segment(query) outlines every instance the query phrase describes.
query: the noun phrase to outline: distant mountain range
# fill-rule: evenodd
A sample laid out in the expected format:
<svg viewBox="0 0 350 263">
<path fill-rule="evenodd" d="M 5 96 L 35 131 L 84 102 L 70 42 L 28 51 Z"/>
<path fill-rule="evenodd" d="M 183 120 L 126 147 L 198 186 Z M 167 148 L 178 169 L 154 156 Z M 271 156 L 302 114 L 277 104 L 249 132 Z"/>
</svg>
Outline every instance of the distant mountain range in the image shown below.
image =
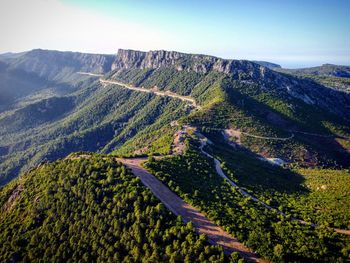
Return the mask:
<svg viewBox="0 0 350 263">
<path fill-rule="evenodd" d="M 329 64 L 324 64 L 321 66 L 307 68 L 293 69 L 281 69 L 278 71 L 289 73 L 300 75 L 309 75 L 335 77 L 346 78 L 350 78 L 350 66 L 345 66 Z"/>
<path fill-rule="evenodd" d="M 262 66 L 275 70 L 279 72 L 287 73 L 297 75 L 311 75 L 325 77 L 333 77 L 346 78 L 350 78 L 350 66 L 346 66 L 329 64 L 324 64 L 320 66 L 304 68 L 292 69 L 283 68 L 279 65 L 274 63 L 263 61 L 252 61 Z"/>
<path fill-rule="evenodd" d="M 252 61 L 262 66 L 272 69 L 278 68 L 282 68 L 279 64 L 271 63 L 272 62 L 260 61 Z"/>
</svg>

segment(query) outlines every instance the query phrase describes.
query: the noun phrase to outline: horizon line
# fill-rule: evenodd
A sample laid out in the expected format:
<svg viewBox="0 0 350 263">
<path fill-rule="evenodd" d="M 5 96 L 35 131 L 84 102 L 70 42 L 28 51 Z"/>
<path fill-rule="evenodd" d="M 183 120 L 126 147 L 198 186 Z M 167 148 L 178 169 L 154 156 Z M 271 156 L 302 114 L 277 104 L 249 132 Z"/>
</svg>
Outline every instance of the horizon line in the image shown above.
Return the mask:
<svg viewBox="0 0 350 263">
<path fill-rule="evenodd" d="M 244 60 L 254 62 L 266 62 L 277 65 L 285 69 L 300 69 L 318 67 L 325 65 L 329 65 L 340 66 L 350 67 L 350 63 L 348 64 L 337 64 L 329 62 L 315 63 L 309 62 L 311 63 L 296 62 L 291 63 L 293 64 L 298 65 L 307 64 L 311 64 L 308 66 L 283 67 L 282 64 L 292 64 L 290 63 L 280 63 L 276 62 L 272 59 L 262 59 L 232 58 L 227 58 L 220 56 L 210 54 L 200 53 L 193 53 L 181 51 L 173 50 L 159 49 L 143 50 L 128 48 L 117 48 L 117 53 L 100 52 L 102 53 L 90 51 L 85 52 L 80 50 L 62 50 L 58 49 L 40 48 L 34 48 L 29 50 L 19 51 L 9 51 L 1 52 L 0 55 L 13 54 L 17 54 L 26 53 L 37 50 L 47 51 L 66 52 L 86 54 L 97 55 L 103 55 L 116 56 L 120 50 L 126 50 L 146 53 L 151 52 L 161 51 L 168 52 L 175 52 L 183 54 L 191 55 L 195 55 L 208 56 L 228 60 Z"/>
</svg>

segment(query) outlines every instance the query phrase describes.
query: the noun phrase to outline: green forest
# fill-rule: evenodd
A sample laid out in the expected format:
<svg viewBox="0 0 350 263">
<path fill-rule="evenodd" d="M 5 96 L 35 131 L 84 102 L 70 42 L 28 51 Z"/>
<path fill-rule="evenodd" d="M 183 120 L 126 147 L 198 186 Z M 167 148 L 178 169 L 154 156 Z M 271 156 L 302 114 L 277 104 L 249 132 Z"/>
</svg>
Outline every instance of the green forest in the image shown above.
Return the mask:
<svg viewBox="0 0 350 263">
<path fill-rule="evenodd" d="M 206 149 L 217 157 L 222 163 L 222 167 L 228 177 L 264 202 L 295 218 L 300 218 L 308 222 L 340 228 L 348 229 L 350 226 L 350 202 L 349 198 L 350 193 L 348 187 L 343 187 L 350 184 L 349 169 L 300 168 L 300 166 L 290 167 L 287 165 L 283 168 L 269 163 L 260 159 L 257 155 L 250 153 L 243 149 L 236 149 L 228 146 L 219 136 L 209 136 L 213 143 Z"/>
<path fill-rule="evenodd" d="M 179 196 L 262 258 L 275 262 L 350 262 L 350 236 L 335 233 L 334 228 L 350 229 L 350 146 L 348 77 L 342 78 L 334 71 L 339 66 L 331 65 L 298 71 L 280 69 L 272 70 L 247 60 L 228 60 L 210 56 L 161 51 L 144 52 L 125 50 L 115 55 L 105 55 L 36 50 L 11 56 L 0 62 L 0 92 L 8 96 L 0 99 L 0 231 L 0 262 L 241 262 L 237 252 L 226 256 L 222 247 L 211 245 L 205 236 L 198 234 L 191 223 L 184 224 L 182 219 L 171 213 L 131 171 L 114 158 L 121 157 L 150 156 L 143 166 Z M 204 150 L 218 160 L 225 175 L 253 197 L 247 197 L 217 174 L 214 162 L 199 150 L 206 143 Z M 196 107 L 170 95 L 166 91 L 190 97 L 195 101 Z M 148 89 L 141 92 L 130 90 L 130 86 Z M 268 210 L 252 196 L 274 208 Z M 275 159 L 282 161 L 281 166 L 270 164 Z"/>
<path fill-rule="evenodd" d="M 290 220 L 291 213 L 285 217 L 264 207 L 248 198 L 244 197 L 236 190 L 215 173 L 213 160 L 197 152 L 195 142 L 189 141 L 189 148 L 185 156 L 170 157 L 155 161 L 152 159 L 144 165 L 149 170 L 186 201 L 199 208 L 212 220 L 264 257 L 277 262 L 307 262 L 311 261 L 336 262 L 344 262 L 350 258 L 350 238 L 336 233 L 326 227 L 329 225 L 321 224 L 315 228 Z M 299 186 L 291 184 L 291 192 Z M 278 184 L 274 187 L 279 188 L 284 184 Z M 233 179 L 240 184 L 242 180 Z"/>
<path fill-rule="evenodd" d="M 92 155 L 87 158 L 79 158 L 72 155 L 69 159 L 58 161 L 48 164 L 43 164 L 0 189 L 0 262 L 7 262 L 126 262 L 227 262 L 240 259 L 235 254 L 231 257 L 225 257 L 222 248 L 208 244 L 205 236 L 199 236 L 195 231 L 191 223 L 184 225 L 181 219 L 170 212 L 140 182 L 128 169 L 111 158 Z"/>
</svg>

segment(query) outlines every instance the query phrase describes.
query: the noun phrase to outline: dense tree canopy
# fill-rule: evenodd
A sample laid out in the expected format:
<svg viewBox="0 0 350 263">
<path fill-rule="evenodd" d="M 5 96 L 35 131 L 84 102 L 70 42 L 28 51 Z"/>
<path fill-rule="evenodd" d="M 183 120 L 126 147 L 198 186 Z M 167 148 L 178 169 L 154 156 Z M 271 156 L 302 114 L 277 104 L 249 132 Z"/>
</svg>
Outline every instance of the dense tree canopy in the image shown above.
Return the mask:
<svg viewBox="0 0 350 263">
<path fill-rule="evenodd" d="M 35 261 L 41 259 L 45 262 L 65 262 L 69 261 L 98 262 L 173 262 L 177 261 L 196 262 L 207 260 L 213 262 L 221 262 L 229 260 L 224 257 L 222 248 L 208 245 L 205 236 L 199 236 L 194 230 L 191 224 L 184 225 L 179 217 L 175 216 L 170 212 L 140 183 L 138 178 L 132 175 L 129 170 L 111 158 L 91 157 L 90 158 L 70 159 L 42 165 L 38 168 L 29 172 L 0 190 L 0 207 L 2 211 L 0 218 L 0 262 Z"/>
<path fill-rule="evenodd" d="M 145 164 L 147 168 L 174 191 L 188 202 L 201 209 L 212 220 L 225 229 L 259 254 L 274 261 L 301 262 L 312 261 L 335 262 L 342 262 L 349 259 L 350 238 L 336 233 L 329 229 L 324 224 L 315 228 L 290 220 L 290 214 L 285 217 L 273 211 L 268 210 L 259 204 L 242 195 L 219 176 L 214 169 L 213 161 L 198 153 L 191 142 L 190 147 L 185 156 L 178 156 L 149 162 Z M 274 187 L 279 187 L 283 184 L 278 184 Z"/>
</svg>

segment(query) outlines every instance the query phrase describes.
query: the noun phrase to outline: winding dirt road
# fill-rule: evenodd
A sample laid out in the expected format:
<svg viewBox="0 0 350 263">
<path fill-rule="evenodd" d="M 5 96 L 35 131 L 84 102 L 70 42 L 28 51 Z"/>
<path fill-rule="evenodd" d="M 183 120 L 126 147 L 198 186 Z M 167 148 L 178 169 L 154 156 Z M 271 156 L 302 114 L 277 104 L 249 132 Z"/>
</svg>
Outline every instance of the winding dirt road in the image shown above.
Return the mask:
<svg viewBox="0 0 350 263">
<path fill-rule="evenodd" d="M 209 242 L 214 245 L 219 245 L 223 247 L 226 254 L 229 254 L 237 251 L 246 262 L 265 262 L 265 261 L 252 252 L 235 238 L 230 235 L 218 226 L 212 222 L 203 214 L 197 209 L 187 203 L 174 193 L 158 179 L 141 166 L 141 163 L 147 160 L 147 158 L 130 158 L 132 159 L 117 158 L 118 161 L 130 168 L 135 175 L 139 177 L 143 184 L 150 189 L 155 196 L 171 211 L 176 215 L 180 215 L 184 222 L 192 222 L 196 230 L 200 234 L 205 234 Z"/>
<path fill-rule="evenodd" d="M 200 143 L 201 143 L 199 148 L 202 153 L 208 157 L 214 160 L 215 168 L 216 171 L 218 175 L 225 179 L 228 183 L 238 191 L 245 197 L 251 198 L 254 201 L 258 203 L 268 209 L 274 211 L 278 214 L 284 216 L 286 216 L 286 214 L 280 211 L 275 208 L 268 205 L 262 201 L 247 192 L 241 188 L 239 186 L 226 176 L 221 167 L 221 165 L 220 161 L 213 156 L 208 153 L 203 149 L 207 144 L 208 140 L 205 136 L 198 132 L 197 133 L 197 134 L 200 138 Z M 290 218 L 291 221 L 296 221 L 301 224 L 306 225 L 312 226 L 313 227 L 317 227 L 317 225 L 313 223 L 304 221 L 304 220 L 296 218 Z M 350 235 L 350 230 L 334 228 L 328 228 L 340 234 L 349 235 Z"/>
<path fill-rule="evenodd" d="M 254 201 L 259 203 L 265 207 L 266 208 L 271 210 L 274 209 L 274 208 L 266 204 L 257 198 L 248 193 L 226 176 L 221 167 L 221 165 L 220 161 L 208 153 L 203 149 L 207 144 L 208 139 L 202 135 L 203 134 L 198 133 L 199 136 L 201 136 L 200 142 L 201 144 L 199 148 L 202 153 L 208 157 L 214 160 L 215 168 L 216 171 L 218 175 L 219 175 L 223 178 L 232 186 L 238 190 L 244 197 L 248 197 L 252 199 Z M 277 210 L 276 211 L 280 214 L 285 215 L 285 214 Z"/>
<path fill-rule="evenodd" d="M 232 129 L 227 129 L 221 130 L 222 133 L 225 138 L 227 139 L 231 137 L 236 137 L 240 144 L 241 139 L 241 135 L 244 135 L 250 137 L 267 140 L 271 140 L 286 141 L 291 139 L 294 138 L 294 133 L 290 133 L 292 134 L 288 137 L 270 137 L 255 135 L 249 133 L 243 132 L 237 129 L 237 130 L 230 128 Z"/>
<path fill-rule="evenodd" d="M 109 84 L 116 85 L 126 88 L 130 90 L 148 93 L 151 93 L 159 96 L 170 97 L 182 100 L 182 101 L 189 102 L 194 108 L 198 108 L 199 109 L 200 107 L 192 97 L 179 95 L 175 93 L 168 91 L 159 91 L 151 89 L 147 89 L 145 88 L 132 86 L 128 84 L 117 81 L 107 80 L 102 79 L 98 80 L 103 84 L 105 85 Z"/>
<path fill-rule="evenodd" d="M 202 214 L 196 209 L 186 203 L 180 198 L 172 192 L 156 178 L 141 166 L 141 162 L 145 161 L 145 158 L 137 158 L 133 159 L 117 159 L 132 169 L 135 175 L 139 176 L 142 182 L 174 213 L 183 217 L 185 222 L 192 221 L 199 232 L 206 234 L 212 243 L 222 245 L 226 251 L 238 251 L 243 256 L 251 254 L 253 259 L 256 255 L 252 253 L 234 238 L 230 236 L 220 228 L 212 223 Z M 200 109 L 200 107 L 192 97 L 188 96 L 182 96 L 169 91 L 160 91 L 132 86 L 121 82 L 101 79 L 104 75 L 86 72 L 77 72 L 77 74 L 87 75 L 95 77 L 99 77 L 99 81 L 104 85 L 117 85 L 132 90 L 141 92 L 152 93 L 159 96 L 165 96 L 179 99 L 188 102 L 195 108 Z M 284 213 L 268 205 L 245 191 L 226 176 L 221 167 L 221 162 L 203 150 L 207 143 L 208 139 L 199 133 L 201 140 L 201 144 L 200 149 L 203 154 L 214 160 L 216 172 L 232 186 L 236 188 L 243 196 L 248 197 L 270 210 L 273 210 L 282 216 L 286 216 Z M 240 137 L 241 134 L 252 137 L 268 140 L 276 140 L 285 141 L 294 138 L 294 132 L 288 137 L 267 137 L 254 135 L 236 130 L 235 129 L 233 135 Z M 292 221 L 296 221 L 302 224 L 315 227 L 318 225 L 296 218 L 291 218 Z M 329 228 L 340 234 L 350 235 L 350 230 Z M 332 137 L 327 135 L 322 135 L 299 131 L 293 131 L 308 135 L 324 137 Z M 232 129 L 227 129 L 222 133 L 225 137 L 230 135 Z M 173 198 L 166 199 L 167 194 Z M 204 225 L 211 225 L 209 229 Z M 206 223 L 201 225 L 201 221 Z M 215 229 L 214 232 L 209 231 Z M 258 261 L 254 259 L 253 261 Z"/>
<path fill-rule="evenodd" d="M 170 91 L 160 91 L 153 89 L 148 89 L 141 87 L 136 87 L 128 84 L 113 80 L 106 80 L 101 78 L 105 75 L 87 72 L 77 72 L 77 74 L 90 76 L 93 77 L 98 77 L 101 84 L 104 85 L 109 85 L 107 84 L 113 85 L 117 85 L 125 88 L 131 90 L 140 92 L 151 93 L 160 96 L 175 98 L 190 103 L 193 108 L 200 109 L 201 107 L 196 103 L 195 99 L 190 96 L 182 96 Z"/>
</svg>

